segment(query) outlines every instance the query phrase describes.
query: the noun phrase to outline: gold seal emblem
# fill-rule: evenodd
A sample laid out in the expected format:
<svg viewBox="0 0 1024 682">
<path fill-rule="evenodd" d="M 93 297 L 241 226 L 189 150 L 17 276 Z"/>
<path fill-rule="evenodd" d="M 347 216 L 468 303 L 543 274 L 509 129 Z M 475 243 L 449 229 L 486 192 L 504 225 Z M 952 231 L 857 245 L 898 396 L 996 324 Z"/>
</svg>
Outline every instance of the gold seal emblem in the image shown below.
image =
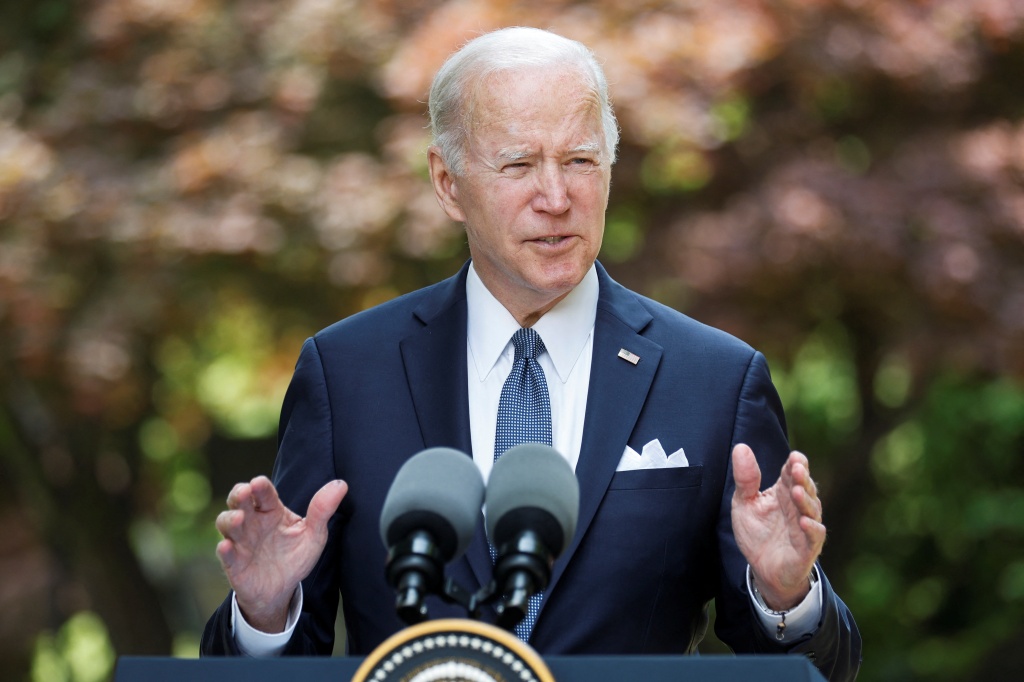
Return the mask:
<svg viewBox="0 0 1024 682">
<path fill-rule="evenodd" d="M 510 633 L 492 625 L 466 619 L 443 619 L 416 624 L 404 629 L 384 641 L 365 660 L 356 672 L 352 682 L 554 682 L 554 678 L 537 652 Z"/>
</svg>

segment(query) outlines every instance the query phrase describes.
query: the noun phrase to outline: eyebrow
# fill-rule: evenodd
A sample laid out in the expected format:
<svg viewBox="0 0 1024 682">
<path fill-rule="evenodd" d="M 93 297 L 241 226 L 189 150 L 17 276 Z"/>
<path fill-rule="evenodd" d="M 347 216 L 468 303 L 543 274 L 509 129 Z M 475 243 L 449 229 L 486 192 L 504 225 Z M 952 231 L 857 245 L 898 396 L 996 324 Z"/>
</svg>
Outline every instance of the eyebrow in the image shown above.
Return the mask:
<svg viewBox="0 0 1024 682">
<path fill-rule="evenodd" d="M 574 148 L 569 150 L 569 154 L 576 153 L 591 153 L 598 154 L 601 152 L 602 148 L 601 144 L 596 142 L 591 142 L 579 145 Z"/>
<path fill-rule="evenodd" d="M 504 148 L 498 151 L 498 157 L 505 160 L 514 161 L 518 161 L 528 157 L 532 154 L 527 151 L 519 149 L 514 149 Z"/>
<path fill-rule="evenodd" d="M 530 151 L 520 149 L 502 148 L 497 154 L 499 158 L 510 161 L 518 161 L 533 155 Z M 600 154 L 602 149 L 602 144 L 595 142 L 589 142 L 577 146 L 569 150 L 567 154 L 587 153 Z"/>
</svg>

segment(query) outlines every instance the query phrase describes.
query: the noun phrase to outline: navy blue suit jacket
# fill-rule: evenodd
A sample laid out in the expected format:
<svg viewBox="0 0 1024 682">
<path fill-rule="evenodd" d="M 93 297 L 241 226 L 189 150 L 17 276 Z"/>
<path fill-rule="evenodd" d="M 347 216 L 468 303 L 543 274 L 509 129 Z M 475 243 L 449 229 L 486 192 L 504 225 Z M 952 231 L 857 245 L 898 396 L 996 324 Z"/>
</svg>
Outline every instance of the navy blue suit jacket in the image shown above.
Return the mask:
<svg viewBox="0 0 1024 682">
<path fill-rule="evenodd" d="M 716 599 L 716 633 L 738 653 L 799 652 L 811 656 L 827 678 L 851 680 L 860 664 L 860 637 L 852 617 L 822 574 L 825 612 L 816 634 L 782 648 L 757 622 L 745 584 L 746 565 L 731 531 L 731 448 L 740 441 L 750 445 L 758 458 L 765 486 L 773 484 L 789 451 L 782 409 L 762 355 L 736 339 L 617 285 L 598 263 L 600 290 L 594 334 L 592 370 L 581 454 L 576 471 L 580 486 L 580 515 L 575 538 L 557 562 L 530 642 L 541 654 L 693 653 L 706 630 L 708 601 Z M 344 478 L 351 487 L 332 523 L 330 538 L 319 563 L 303 583 L 305 609 L 285 653 L 309 655 L 331 653 L 335 617 L 341 595 L 351 654 L 365 654 L 404 625 L 394 613 L 394 595 L 384 578 L 385 549 L 377 532 L 382 503 L 400 465 L 427 447 L 444 446 L 471 452 L 467 388 L 465 268 L 455 277 L 340 321 L 305 343 L 283 407 L 274 479 L 284 503 L 303 515 L 313 494 L 329 479 Z M 683 447 L 690 465 L 686 468 L 615 472 L 627 443 L 637 451 L 656 438 L 669 453 Z M 471 549 L 448 567 L 448 575 L 473 591 L 490 579 L 491 567 L 481 523 Z M 238 653 L 229 632 L 230 604 L 226 600 L 208 623 L 201 648 L 205 654 Z M 430 599 L 430 617 L 464 617 L 462 610 Z M 621 348 L 640 357 L 636 366 L 618 357 Z"/>
</svg>

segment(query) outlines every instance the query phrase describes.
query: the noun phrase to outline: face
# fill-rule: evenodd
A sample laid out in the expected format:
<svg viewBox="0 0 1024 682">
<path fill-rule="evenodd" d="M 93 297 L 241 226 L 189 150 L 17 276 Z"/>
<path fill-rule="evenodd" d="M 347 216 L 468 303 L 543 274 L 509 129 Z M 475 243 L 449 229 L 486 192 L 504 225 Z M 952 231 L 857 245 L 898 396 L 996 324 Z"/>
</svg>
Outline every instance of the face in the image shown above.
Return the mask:
<svg viewBox="0 0 1024 682">
<path fill-rule="evenodd" d="M 601 246 L 610 182 L 610 153 L 606 148 L 598 99 L 575 71 L 549 68 L 498 74 L 481 81 L 475 91 L 463 174 L 457 177 L 444 164 L 435 148 L 430 149 L 431 176 L 441 205 L 452 219 L 464 223 L 474 266 L 488 289 L 522 324 L 531 324 L 577 286 L 596 258 Z"/>
</svg>

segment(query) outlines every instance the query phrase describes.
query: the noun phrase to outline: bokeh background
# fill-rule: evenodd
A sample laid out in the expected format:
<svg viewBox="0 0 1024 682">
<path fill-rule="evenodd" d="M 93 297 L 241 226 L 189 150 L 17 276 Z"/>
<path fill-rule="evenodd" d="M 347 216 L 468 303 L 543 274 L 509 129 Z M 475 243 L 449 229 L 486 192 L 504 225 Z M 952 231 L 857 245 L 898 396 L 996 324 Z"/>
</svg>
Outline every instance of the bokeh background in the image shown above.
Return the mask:
<svg viewBox="0 0 1024 682">
<path fill-rule="evenodd" d="M 214 520 L 232 483 L 271 470 L 279 404 L 303 339 L 337 319 L 453 273 L 467 257 L 464 237 L 437 207 L 426 177 L 424 104 L 430 77 L 446 55 L 481 31 L 519 23 L 549 28 L 588 43 L 605 63 L 623 132 L 601 260 L 621 282 L 747 340 L 767 354 L 787 408 L 792 443 L 811 455 L 831 530 L 822 563 L 856 616 L 866 642 L 862 681 L 1024 679 L 1024 3 L 1017 0 L 619 0 L 511 2 L 360 0 L 3 0 L 0 17 L 0 678 L 87 682 L 109 678 L 117 654 L 196 656 L 202 624 L 227 591 L 214 555 Z"/>
</svg>

